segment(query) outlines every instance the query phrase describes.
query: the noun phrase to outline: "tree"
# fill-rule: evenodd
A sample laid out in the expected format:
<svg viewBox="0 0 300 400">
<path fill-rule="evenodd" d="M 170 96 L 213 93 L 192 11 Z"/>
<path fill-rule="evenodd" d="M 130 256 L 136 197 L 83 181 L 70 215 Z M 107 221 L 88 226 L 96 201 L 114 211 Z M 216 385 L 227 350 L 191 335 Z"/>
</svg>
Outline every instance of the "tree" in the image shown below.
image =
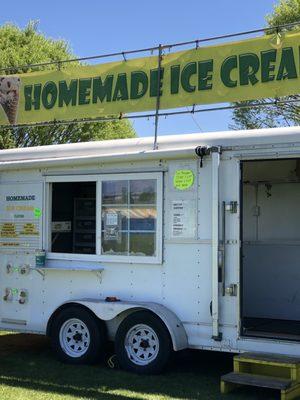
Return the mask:
<svg viewBox="0 0 300 400">
<path fill-rule="evenodd" d="M 6 24 L 0 27 L 0 75 L 6 74 L 23 73 L 46 69 L 56 69 L 57 65 L 48 65 L 28 68 L 26 65 L 64 60 L 70 60 L 76 58 L 65 40 L 55 40 L 46 37 L 41 33 L 37 31 L 37 22 L 30 22 L 24 29 L 22 29 L 12 24 Z M 24 147 L 53 144 L 122 138 L 135 137 L 136 135 L 131 123 L 127 120 L 104 121 L 89 123 L 82 123 L 62 125 L 53 125 L 45 127 L 17 128 L 5 128 L 0 131 L 0 149 L 15 147 Z M 18 66 L 25 66 L 20 69 L 13 69 Z M 72 62 L 69 64 L 78 65 L 78 62 Z M 5 70 L 6 66 L 10 68 Z"/>
<path fill-rule="evenodd" d="M 236 108 L 233 112 L 233 123 L 229 126 L 234 129 L 246 129 L 269 128 L 283 126 L 288 126 L 299 125 L 300 121 L 300 108 L 297 103 L 279 103 L 279 104 L 272 106 L 250 108 Z M 267 24 L 272 27 L 300 21 L 300 0 L 280 0 L 278 4 L 274 6 L 273 12 L 266 16 Z M 263 102 L 268 102 L 275 99 L 264 99 L 257 101 L 250 101 L 238 103 L 240 105 L 251 105 Z M 289 99 L 300 99 L 298 95 L 280 98 L 280 100 Z M 287 28 L 284 30 L 299 29 L 300 22 L 299 25 Z"/>
<path fill-rule="evenodd" d="M 298 22 L 300 19 L 300 0 L 280 0 L 278 4 L 274 6 L 274 9 L 272 13 L 266 16 L 266 20 L 271 27 L 292 23 Z M 299 26 L 296 27 L 299 28 Z"/>
</svg>

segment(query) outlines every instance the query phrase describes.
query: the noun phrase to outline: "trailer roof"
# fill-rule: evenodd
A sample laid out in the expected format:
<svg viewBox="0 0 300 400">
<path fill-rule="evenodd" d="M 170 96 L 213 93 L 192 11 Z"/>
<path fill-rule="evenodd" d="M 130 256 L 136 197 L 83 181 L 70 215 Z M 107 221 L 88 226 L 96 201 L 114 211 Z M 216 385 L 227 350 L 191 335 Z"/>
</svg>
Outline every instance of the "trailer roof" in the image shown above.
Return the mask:
<svg viewBox="0 0 300 400">
<path fill-rule="evenodd" d="M 276 144 L 300 143 L 300 127 L 291 127 L 287 128 L 279 128 L 255 130 L 233 131 L 159 136 L 158 141 L 158 150 L 153 150 L 153 137 L 99 141 L 81 143 L 43 146 L 24 148 L 0 150 L 0 169 L 40 166 L 51 166 L 60 164 L 81 163 L 101 162 L 109 161 L 113 162 L 134 159 L 159 159 L 164 157 L 191 156 L 197 146 L 221 146 L 226 150 L 251 146 L 269 147 L 269 145 Z"/>
</svg>

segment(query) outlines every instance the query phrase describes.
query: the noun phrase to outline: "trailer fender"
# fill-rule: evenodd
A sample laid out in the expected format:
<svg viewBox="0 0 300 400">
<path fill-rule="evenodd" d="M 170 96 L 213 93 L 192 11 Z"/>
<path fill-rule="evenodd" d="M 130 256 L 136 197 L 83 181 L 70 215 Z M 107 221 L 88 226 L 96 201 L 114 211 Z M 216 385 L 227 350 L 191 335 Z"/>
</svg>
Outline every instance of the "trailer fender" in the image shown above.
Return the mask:
<svg viewBox="0 0 300 400">
<path fill-rule="evenodd" d="M 127 302 L 123 301 L 109 302 L 103 300 L 85 299 L 80 300 L 74 300 L 70 303 L 81 305 L 89 309 L 100 319 L 108 323 L 112 322 L 115 331 L 120 323 L 130 314 L 139 310 L 149 310 L 158 316 L 165 324 L 170 334 L 174 350 L 177 351 L 184 349 L 188 347 L 188 341 L 185 329 L 182 323 L 176 315 L 170 310 L 164 306 L 157 303 L 147 302 Z M 59 309 L 68 305 L 68 303 L 64 303 Z"/>
</svg>

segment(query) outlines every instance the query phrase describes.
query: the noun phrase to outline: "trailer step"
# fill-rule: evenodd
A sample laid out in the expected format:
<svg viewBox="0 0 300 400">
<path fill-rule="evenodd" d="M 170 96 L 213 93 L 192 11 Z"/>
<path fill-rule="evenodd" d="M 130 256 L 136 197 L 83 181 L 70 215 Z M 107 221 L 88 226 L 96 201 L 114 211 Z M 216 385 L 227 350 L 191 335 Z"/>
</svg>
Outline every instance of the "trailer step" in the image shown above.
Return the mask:
<svg viewBox="0 0 300 400">
<path fill-rule="evenodd" d="M 300 340 L 300 335 L 298 334 L 294 334 L 278 332 L 273 332 L 257 330 L 246 329 L 243 334 L 243 336 L 247 337 L 262 338 L 267 338 L 283 340 L 297 341 L 298 343 Z"/>
<path fill-rule="evenodd" d="M 259 354 L 246 353 L 234 356 L 234 371 L 221 377 L 221 393 L 227 393 L 242 385 L 261 387 L 280 390 L 281 394 L 281 400 L 288 400 L 295 399 L 300 396 L 300 358 L 276 355 L 257 353 Z"/>
<path fill-rule="evenodd" d="M 243 385 L 259 387 L 268 388 L 272 389 L 285 390 L 291 387 L 294 381 L 287 379 L 283 379 L 279 378 L 260 375 L 256 375 L 245 373 L 241 373 L 231 372 L 221 377 L 221 383 L 226 383 L 237 385 L 235 386 Z M 222 393 L 226 393 L 223 390 Z"/>
<path fill-rule="evenodd" d="M 300 358 L 298 357 L 293 357 L 277 355 L 260 353 L 243 353 L 234 357 L 235 362 L 236 361 L 242 362 L 261 363 L 275 365 L 283 366 L 288 367 L 297 367 L 300 363 Z"/>
</svg>

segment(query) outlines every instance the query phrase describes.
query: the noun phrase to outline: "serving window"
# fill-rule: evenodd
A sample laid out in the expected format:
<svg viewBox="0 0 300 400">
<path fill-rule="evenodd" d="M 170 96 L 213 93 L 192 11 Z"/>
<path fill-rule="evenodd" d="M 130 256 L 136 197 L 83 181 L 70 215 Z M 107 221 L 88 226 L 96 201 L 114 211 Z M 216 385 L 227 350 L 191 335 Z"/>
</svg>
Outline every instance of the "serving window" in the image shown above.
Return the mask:
<svg viewBox="0 0 300 400">
<path fill-rule="evenodd" d="M 57 253 L 96 254 L 96 182 L 58 182 L 52 184 L 51 229 L 51 252 Z"/>
<path fill-rule="evenodd" d="M 72 258 L 80 259 L 80 255 L 88 255 L 96 259 L 125 262 L 152 262 L 156 263 L 161 261 L 162 233 L 162 178 L 161 173 L 142 173 L 138 174 L 119 174 L 91 177 L 91 181 L 86 175 L 83 180 L 72 177 L 59 177 L 49 178 L 49 195 L 50 199 L 49 203 L 50 225 L 48 231 L 48 248 L 50 258 Z"/>
<path fill-rule="evenodd" d="M 136 179 L 134 180 L 111 180 L 102 182 L 102 238 L 101 245 L 103 254 L 134 256 L 147 256 L 156 257 L 156 251 L 157 197 L 157 181 L 154 179 Z"/>
</svg>

